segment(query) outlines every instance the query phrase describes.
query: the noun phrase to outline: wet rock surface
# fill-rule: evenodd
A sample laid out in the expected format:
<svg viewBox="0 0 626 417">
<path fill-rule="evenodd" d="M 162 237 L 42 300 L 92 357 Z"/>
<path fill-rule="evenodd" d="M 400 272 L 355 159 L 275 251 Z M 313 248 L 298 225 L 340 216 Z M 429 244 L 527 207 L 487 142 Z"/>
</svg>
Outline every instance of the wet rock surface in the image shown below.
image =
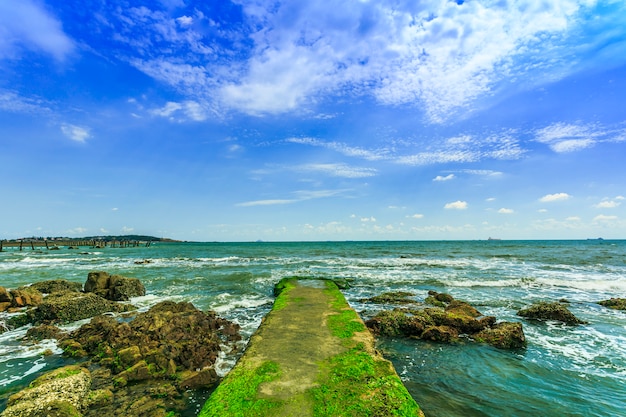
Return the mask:
<svg viewBox="0 0 626 417">
<path fill-rule="evenodd" d="M 621 310 L 626 310 L 626 298 L 610 298 L 612 299 L 605 300 L 598 302 L 598 304 L 612 309 Z"/>
<path fill-rule="evenodd" d="M 570 325 L 586 324 L 586 322 L 577 318 L 574 314 L 570 312 L 565 303 L 555 302 L 540 302 L 532 304 L 529 308 L 518 310 L 517 315 L 528 319 L 544 321 L 549 320 L 558 321 Z"/>
<path fill-rule="evenodd" d="M 87 280 L 84 286 L 84 291 L 88 293 L 92 292 L 110 301 L 128 301 L 132 297 L 142 296 L 145 295 L 145 288 L 141 282 L 135 278 L 129 278 L 118 275 L 112 275 L 103 271 L 95 271 L 88 274 Z"/>
<path fill-rule="evenodd" d="M 401 336 L 446 343 L 458 341 L 462 336 L 479 342 L 486 343 L 498 348 L 509 349 L 525 347 L 526 342 L 521 323 L 512 323 L 506 322 L 496 323 L 496 318 L 492 316 L 484 316 L 470 304 L 455 299 L 449 294 L 430 291 L 425 301 L 434 306 L 425 308 L 405 308 L 379 312 L 365 323 L 374 334 L 384 336 Z"/>
</svg>

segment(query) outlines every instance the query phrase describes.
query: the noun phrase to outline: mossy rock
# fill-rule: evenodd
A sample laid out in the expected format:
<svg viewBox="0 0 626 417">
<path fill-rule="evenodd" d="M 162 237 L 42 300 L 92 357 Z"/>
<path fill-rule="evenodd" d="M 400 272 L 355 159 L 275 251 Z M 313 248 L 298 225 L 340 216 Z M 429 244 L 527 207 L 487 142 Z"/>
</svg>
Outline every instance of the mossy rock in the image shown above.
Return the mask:
<svg viewBox="0 0 626 417">
<path fill-rule="evenodd" d="M 611 299 L 598 302 L 598 304 L 612 309 L 621 310 L 626 310 L 626 298 L 611 298 Z"/>
<path fill-rule="evenodd" d="M 382 294 L 368 298 L 360 299 L 359 302 L 381 304 L 409 304 L 416 303 L 416 301 L 408 297 L 411 297 L 415 296 L 415 294 L 410 292 L 398 291 L 394 292 L 386 292 Z"/>
<path fill-rule="evenodd" d="M 526 347 L 526 341 L 522 325 L 521 323 L 507 322 L 502 322 L 495 325 L 480 332 L 473 337 L 477 342 L 486 343 L 500 349 L 516 349 Z"/>
<path fill-rule="evenodd" d="M 538 302 L 525 309 L 520 310 L 516 313 L 522 317 L 533 320 L 541 320 L 543 321 L 548 320 L 559 321 L 569 325 L 587 324 L 587 322 L 579 319 L 572 313 L 568 309 L 566 305 L 556 302 Z"/>
</svg>

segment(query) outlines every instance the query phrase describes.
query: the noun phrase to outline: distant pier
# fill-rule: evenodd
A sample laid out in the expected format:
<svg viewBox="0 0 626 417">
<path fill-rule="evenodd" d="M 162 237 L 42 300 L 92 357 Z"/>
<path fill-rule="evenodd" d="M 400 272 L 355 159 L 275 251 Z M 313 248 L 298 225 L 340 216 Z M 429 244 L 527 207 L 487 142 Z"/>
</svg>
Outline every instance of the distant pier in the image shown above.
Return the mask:
<svg viewBox="0 0 626 417">
<path fill-rule="evenodd" d="M 10 248 L 13 250 L 20 250 L 28 249 L 33 250 L 37 249 L 58 250 L 63 248 L 70 249 L 78 249 L 82 247 L 93 248 L 119 248 L 138 247 L 142 246 L 149 247 L 153 241 L 129 240 L 107 240 L 85 239 L 56 239 L 52 240 L 44 239 L 16 239 L 12 240 L 0 240 L 0 252 Z"/>
</svg>

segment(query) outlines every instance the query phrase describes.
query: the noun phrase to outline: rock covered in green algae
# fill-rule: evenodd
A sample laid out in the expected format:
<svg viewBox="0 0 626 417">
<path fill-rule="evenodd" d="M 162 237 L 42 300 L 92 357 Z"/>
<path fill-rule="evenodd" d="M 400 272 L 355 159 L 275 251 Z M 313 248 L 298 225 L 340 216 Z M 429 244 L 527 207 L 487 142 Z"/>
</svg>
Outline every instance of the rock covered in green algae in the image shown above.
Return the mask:
<svg viewBox="0 0 626 417">
<path fill-rule="evenodd" d="M 369 298 L 361 299 L 360 298 L 359 302 L 380 304 L 413 304 L 417 302 L 409 297 L 415 296 L 415 294 L 410 292 L 398 291 L 394 292 L 388 292 L 375 296 Z"/>
<path fill-rule="evenodd" d="M 529 308 L 519 310 L 517 313 L 519 316 L 534 320 L 550 320 L 559 321 L 569 325 L 587 324 L 587 322 L 579 319 L 572 313 L 569 310 L 565 304 L 557 302 L 540 302 L 532 304 Z"/>
<path fill-rule="evenodd" d="M 420 339 L 441 342 L 453 342 L 459 340 L 460 335 L 466 335 L 477 341 L 487 343 L 496 347 L 505 349 L 523 347 L 526 342 L 521 323 L 511 323 L 505 322 L 496 324 L 496 318 L 492 316 L 484 316 L 470 304 L 454 299 L 451 295 L 430 291 L 427 301 L 436 307 L 413 310 L 409 309 L 396 309 L 389 311 L 383 311 L 365 322 L 373 333 L 384 336 L 405 336 Z"/>
<path fill-rule="evenodd" d="M 598 302 L 598 304 L 612 309 L 621 310 L 626 310 L 626 298 L 611 298 L 611 299 Z"/>
</svg>

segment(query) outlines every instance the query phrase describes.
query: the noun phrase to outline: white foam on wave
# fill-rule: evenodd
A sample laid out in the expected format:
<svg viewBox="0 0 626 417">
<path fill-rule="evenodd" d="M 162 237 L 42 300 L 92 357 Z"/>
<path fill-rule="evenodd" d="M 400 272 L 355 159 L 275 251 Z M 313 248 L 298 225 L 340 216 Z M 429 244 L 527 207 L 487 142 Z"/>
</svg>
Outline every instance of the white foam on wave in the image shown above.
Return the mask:
<svg viewBox="0 0 626 417">
<path fill-rule="evenodd" d="M 0 387 L 8 385 L 25 378 L 30 375 L 39 371 L 44 368 L 46 364 L 42 356 L 33 362 L 30 368 L 23 372 L 19 374 L 10 374 L 6 377 L 0 377 Z"/>
</svg>

